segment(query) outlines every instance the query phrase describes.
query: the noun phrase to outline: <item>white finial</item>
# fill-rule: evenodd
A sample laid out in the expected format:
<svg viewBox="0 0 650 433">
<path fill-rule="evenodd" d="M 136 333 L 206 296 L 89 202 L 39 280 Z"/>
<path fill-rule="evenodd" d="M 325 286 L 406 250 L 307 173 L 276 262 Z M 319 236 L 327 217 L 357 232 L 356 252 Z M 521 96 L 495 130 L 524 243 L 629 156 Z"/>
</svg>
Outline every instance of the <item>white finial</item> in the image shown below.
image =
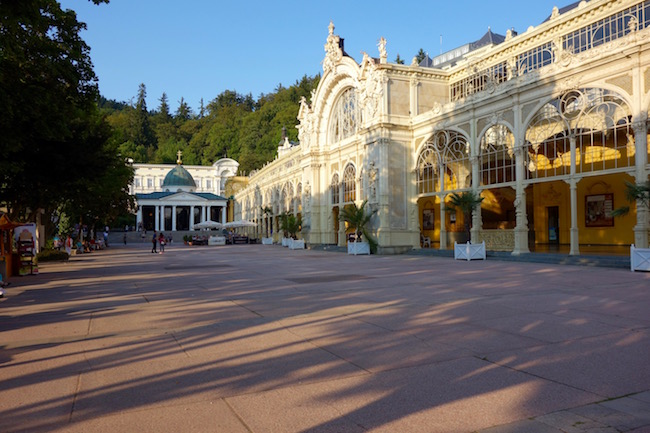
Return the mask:
<svg viewBox="0 0 650 433">
<path fill-rule="evenodd" d="M 329 26 L 328 25 L 329 30 L 329 34 L 332 35 L 333 35 L 333 34 L 335 27 L 332 20 L 331 19 Z"/>
</svg>

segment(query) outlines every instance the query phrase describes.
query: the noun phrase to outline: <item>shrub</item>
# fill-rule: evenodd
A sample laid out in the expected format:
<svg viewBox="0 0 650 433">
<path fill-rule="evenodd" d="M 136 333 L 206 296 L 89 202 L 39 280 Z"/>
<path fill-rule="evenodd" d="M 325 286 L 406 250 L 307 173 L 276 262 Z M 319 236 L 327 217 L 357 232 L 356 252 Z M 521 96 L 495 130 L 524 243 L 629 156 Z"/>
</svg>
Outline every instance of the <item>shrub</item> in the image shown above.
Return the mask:
<svg viewBox="0 0 650 433">
<path fill-rule="evenodd" d="M 60 251 L 52 249 L 46 249 L 37 254 L 37 262 L 56 261 L 64 261 L 69 259 L 69 255 L 64 251 Z"/>
</svg>

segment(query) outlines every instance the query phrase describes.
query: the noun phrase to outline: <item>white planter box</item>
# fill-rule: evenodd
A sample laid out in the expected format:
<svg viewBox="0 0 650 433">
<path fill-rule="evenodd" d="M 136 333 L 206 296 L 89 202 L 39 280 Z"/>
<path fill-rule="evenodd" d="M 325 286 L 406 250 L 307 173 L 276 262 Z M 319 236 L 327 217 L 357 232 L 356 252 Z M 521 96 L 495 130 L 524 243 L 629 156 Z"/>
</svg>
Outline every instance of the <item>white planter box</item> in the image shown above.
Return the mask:
<svg viewBox="0 0 650 433">
<path fill-rule="evenodd" d="M 633 243 L 630 248 L 630 253 L 631 271 L 650 271 L 650 248 L 635 248 Z"/>
<path fill-rule="evenodd" d="M 225 245 L 226 243 L 226 238 L 222 236 L 210 236 L 208 240 L 208 245 L 211 246 L 216 246 Z"/>
<path fill-rule="evenodd" d="M 298 249 L 305 249 L 305 242 L 303 239 L 297 240 L 293 240 L 292 238 L 289 245 L 289 249 L 295 250 Z"/>
<path fill-rule="evenodd" d="M 262 240 L 262 244 L 265 245 L 272 245 L 273 243 L 273 238 L 268 237 L 263 237 Z"/>
<path fill-rule="evenodd" d="M 454 244 L 454 258 L 457 260 L 486 260 L 486 256 L 485 241 L 480 244 L 472 244 L 468 242 L 464 244 L 458 244 L 456 241 Z"/>
<path fill-rule="evenodd" d="M 369 255 L 370 253 L 370 247 L 368 242 L 348 242 L 347 246 L 348 248 L 348 254 L 359 255 L 366 254 L 364 255 Z"/>
<path fill-rule="evenodd" d="M 285 238 L 283 237 L 281 242 L 283 247 L 288 247 L 290 242 L 293 239 L 289 238 Z"/>
</svg>

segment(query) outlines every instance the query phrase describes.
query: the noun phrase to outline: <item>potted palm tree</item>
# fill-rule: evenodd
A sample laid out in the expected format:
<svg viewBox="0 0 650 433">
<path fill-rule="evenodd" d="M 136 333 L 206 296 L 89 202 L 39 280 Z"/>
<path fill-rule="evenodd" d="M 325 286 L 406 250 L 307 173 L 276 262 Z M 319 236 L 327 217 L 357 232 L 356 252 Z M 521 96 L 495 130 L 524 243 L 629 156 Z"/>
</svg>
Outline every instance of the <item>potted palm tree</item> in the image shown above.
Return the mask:
<svg viewBox="0 0 650 433">
<path fill-rule="evenodd" d="M 370 235 L 368 229 L 369 224 L 372 217 L 376 212 L 376 210 L 367 212 L 365 207 L 368 200 L 364 200 L 361 206 L 357 206 L 355 202 L 344 207 L 339 216 L 340 220 L 346 223 L 348 231 L 354 234 L 355 239 L 354 242 L 348 242 L 348 254 L 369 254 L 376 251 L 377 247 L 377 243 Z"/>
<path fill-rule="evenodd" d="M 282 233 L 282 247 L 288 247 L 290 242 L 289 231 L 289 213 L 286 211 L 279 215 L 278 219 L 279 225 L 279 229 Z"/>
<path fill-rule="evenodd" d="M 630 202 L 637 202 L 637 209 L 644 208 L 646 213 L 650 212 L 650 180 L 643 183 L 637 184 L 626 182 L 626 199 Z M 645 271 L 650 271 L 650 248 L 636 248 L 633 243 L 630 248 L 631 252 L 630 254 L 631 268 L 632 271 L 640 270 Z M 618 217 L 628 214 L 630 210 L 630 206 L 624 206 L 614 210 L 611 216 Z M 647 240 L 647 232 L 645 235 Z"/>
<path fill-rule="evenodd" d="M 301 216 L 296 216 L 292 214 L 288 214 L 286 218 L 286 230 L 289 234 L 289 238 L 288 245 L 289 249 L 305 249 L 305 243 L 304 239 L 298 239 L 298 232 L 300 232 L 302 224 Z"/>
<path fill-rule="evenodd" d="M 467 244 L 459 244 L 454 241 L 454 253 L 455 259 L 463 259 L 467 260 L 476 259 L 481 259 L 485 260 L 486 256 L 485 247 L 485 243 L 475 244 L 471 244 L 471 223 L 473 214 L 476 209 L 480 205 L 484 198 L 472 190 L 459 193 L 452 193 L 448 203 L 446 209 L 453 211 L 459 210 L 463 216 L 463 220 L 466 234 L 468 239 Z"/>
<path fill-rule="evenodd" d="M 265 229 L 265 237 L 262 238 L 262 244 L 265 245 L 272 245 L 273 243 L 273 239 L 269 235 L 269 231 L 270 219 L 272 215 L 272 208 L 268 206 L 264 206 L 266 207 L 261 207 L 262 214 L 264 215 L 265 219 L 264 227 Z"/>
</svg>

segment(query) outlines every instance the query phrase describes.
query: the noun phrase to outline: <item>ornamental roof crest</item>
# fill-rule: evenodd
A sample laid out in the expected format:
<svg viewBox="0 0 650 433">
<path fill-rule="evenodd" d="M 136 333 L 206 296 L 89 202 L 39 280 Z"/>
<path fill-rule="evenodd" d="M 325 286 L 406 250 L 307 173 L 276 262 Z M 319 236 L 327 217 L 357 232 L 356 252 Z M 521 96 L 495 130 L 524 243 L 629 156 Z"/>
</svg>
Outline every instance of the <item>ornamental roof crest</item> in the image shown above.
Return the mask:
<svg viewBox="0 0 650 433">
<path fill-rule="evenodd" d="M 326 53 L 325 59 L 323 61 L 323 67 L 324 73 L 331 71 L 335 66 L 343 57 L 343 51 L 340 45 L 340 38 L 338 35 L 334 35 L 334 25 L 332 21 L 330 21 L 329 27 L 329 33 L 326 44 L 324 45 L 324 49 Z"/>
</svg>

